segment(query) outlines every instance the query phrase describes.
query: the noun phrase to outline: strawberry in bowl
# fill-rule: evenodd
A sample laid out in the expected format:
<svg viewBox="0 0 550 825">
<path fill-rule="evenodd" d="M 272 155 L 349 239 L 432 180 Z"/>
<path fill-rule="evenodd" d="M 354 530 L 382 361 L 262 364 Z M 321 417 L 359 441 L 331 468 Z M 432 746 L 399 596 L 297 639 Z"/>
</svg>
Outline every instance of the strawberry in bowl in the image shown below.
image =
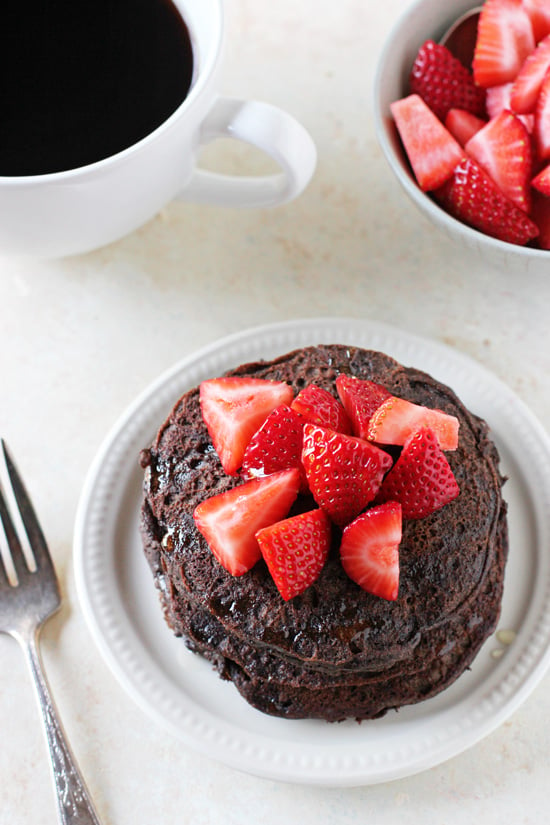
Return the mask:
<svg viewBox="0 0 550 825">
<path fill-rule="evenodd" d="M 375 115 L 378 138 L 385 155 L 405 191 L 427 216 L 452 239 L 482 255 L 483 259 L 502 267 L 526 271 L 544 269 L 550 242 L 550 17 L 547 4 L 528 0 L 485 0 L 478 15 L 471 46 L 471 59 L 465 60 L 450 42 L 448 47 L 440 42 L 450 25 L 468 11 L 477 8 L 471 0 L 458 0 L 442 5 L 429 0 L 418 0 L 396 26 L 381 56 L 375 87 Z"/>
</svg>

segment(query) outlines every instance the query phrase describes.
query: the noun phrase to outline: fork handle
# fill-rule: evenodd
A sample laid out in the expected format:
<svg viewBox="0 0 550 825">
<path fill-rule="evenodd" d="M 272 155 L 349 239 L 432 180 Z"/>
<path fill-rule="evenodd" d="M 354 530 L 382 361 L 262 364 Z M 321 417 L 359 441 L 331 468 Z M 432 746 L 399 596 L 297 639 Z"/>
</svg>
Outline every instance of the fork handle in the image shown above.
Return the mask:
<svg viewBox="0 0 550 825">
<path fill-rule="evenodd" d="M 24 644 L 27 659 L 44 724 L 56 794 L 59 824 L 68 825 L 100 825 L 90 796 L 70 748 L 57 713 L 44 672 L 37 644 L 37 635 L 31 635 Z"/>
</svg>

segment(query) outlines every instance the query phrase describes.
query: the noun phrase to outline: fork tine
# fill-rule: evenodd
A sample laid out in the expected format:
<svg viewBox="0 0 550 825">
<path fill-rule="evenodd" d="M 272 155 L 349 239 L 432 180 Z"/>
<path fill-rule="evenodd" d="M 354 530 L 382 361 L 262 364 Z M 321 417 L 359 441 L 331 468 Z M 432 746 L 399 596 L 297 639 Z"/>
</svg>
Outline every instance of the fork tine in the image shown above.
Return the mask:
<svg viewBox="0 0 550 825">
<path fill-rule="evenodd" d="M 52 562 L 44 535 L 23 482 L 10 455 L 4 440 L 0 439 L 5 462 L 13 492 L 37 567 L 40 568 L 46 565 L 53 568 Z M 7 513 L 14 535 L 18 545 L 19 555 L 21 555 L 21 545 L 15 533 L 11 519 Z"/>
<path fill-rule="evenodd" d="M 6 566 L 1 551 L 0 554 L 0 588 L 4 587 L 10 584 L 8 570 Z M 1 524 L 1 518 L 0 521 Z"/>
<path fill-rule="evenodd" d="M 16 532 L 1 486 L 0 489 L 0 522 L 3 526 L 13 565 L 18 579 L 21 579 L 29 570 L 26 563 L 22 546 Z M 9 575 L 6 569 L 6 575 L 9 581 Z"/>
</svg>

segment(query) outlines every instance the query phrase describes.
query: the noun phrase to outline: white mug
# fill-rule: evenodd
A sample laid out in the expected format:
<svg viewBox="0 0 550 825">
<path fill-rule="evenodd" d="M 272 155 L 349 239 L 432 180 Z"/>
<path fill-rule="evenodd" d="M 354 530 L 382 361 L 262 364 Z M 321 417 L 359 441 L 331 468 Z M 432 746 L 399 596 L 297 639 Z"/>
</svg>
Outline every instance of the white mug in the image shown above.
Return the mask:
<svg viewBox="0 0 550 825">
<path fill-rule="evenodd" d="M 283 110 L 266 103 L 220 97 L 217 92 L 224 35 L 222 0 L 173 0 L 188 27 L 193 47 L 194 76 L 188 95 L 171 116 L 143 139 L 110 157 L 75 169 L 47 174 L 16 177 L 0 176 L 0 253 L 41 257 L 57 257 L 86 252 L 121 238 L 151 219 L 162 207 L 175 198 L 201 203 L 238 207 L 266 207 L 281 204 L 298 196 L 309 183 L 316 165 L 316 147 L 304 127 Z M 200 147 L 219 137 L 234 138 L 260 148 L 277 162 L 281 172 L 263 176 L 241 177 L 215 173 L 198 167 L 197 156 Z"/>
</svg>

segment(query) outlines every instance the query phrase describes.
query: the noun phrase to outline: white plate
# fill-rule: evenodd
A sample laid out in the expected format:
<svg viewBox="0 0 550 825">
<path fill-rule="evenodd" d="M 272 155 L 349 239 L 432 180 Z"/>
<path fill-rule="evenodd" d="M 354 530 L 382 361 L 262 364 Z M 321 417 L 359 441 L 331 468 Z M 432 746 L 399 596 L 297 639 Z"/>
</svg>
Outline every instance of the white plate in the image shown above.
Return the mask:
<svg viewBox="0 0 550 825">
<path fill-rule="evenodd" d="M 465 750 L 500 725 L 530 693 L 550 664 L 550 439 L 523 403 L 503 383 L 470 359 L 446 347 L 385 326 L 359 320 L 319 319 L 291 322 L 254 329 L 223 339 L 184 360 L 158 379 L 133 404 L 106 439 L 89 472 L 78 511 L 75 533 L 75 571 L 82 606 L 97 644 L 119 682 L 146 712 L 196 750 L 244 771 L 282 781 L 339 786 L 377 783 L 410 775 L 433 766 Z M 500 628 L 517 634 L 512 644 L 499 632 L 485 643 L 471 668 L 440 696 L 359 725 L 353 721 L 333 725 L 316 721 L 287 721 L 269 717 L 248 706 L 231 684 L 221 681 L 206 662 L 191 653 L 165 626 L 150 572 L 142 552 L 138 530 L 142 474 L 137 460 L 141 447 L 147 446 L 179 395 L 202 380 L 246 361 L 277 356 L 294 348 L 317 343 L 345 343 L 380 350 L 449 384 L 474 412 L 487 419 L 501 454 L 503 472 L 509 476 L 504 492 L 509 505 L 510 547 Z"/>
</svg>

